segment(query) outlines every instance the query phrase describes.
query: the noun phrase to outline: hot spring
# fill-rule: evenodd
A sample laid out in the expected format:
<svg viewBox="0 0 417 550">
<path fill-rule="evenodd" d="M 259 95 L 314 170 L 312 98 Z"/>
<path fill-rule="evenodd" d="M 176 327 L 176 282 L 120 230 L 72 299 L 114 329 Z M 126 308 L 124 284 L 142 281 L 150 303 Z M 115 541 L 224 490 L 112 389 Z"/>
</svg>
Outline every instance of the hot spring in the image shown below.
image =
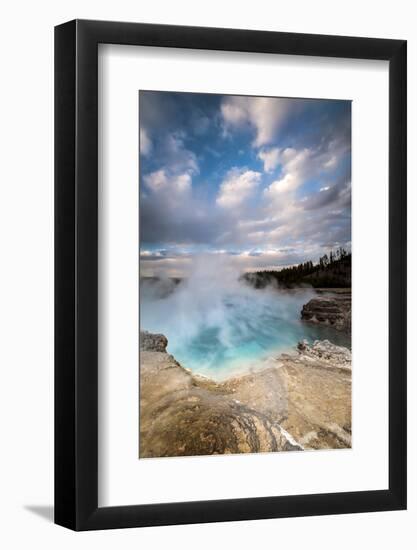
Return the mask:
<svg viewBox="0 0 417 550">
<path fill-rule="evenodd" d="M 223 378 L 234 373 L 249 371 L 266 365 L 268 358 L 273 357 L 284 351 L 294 350 L 299 340 L 306 339 L 311 342 L 316 339 L 328 339 L 338 345 L 349 345 L 346 336 L 331 328 L 313 325 L 301 321 L 300 314 L 303 305 L 315 295 L 312 289 L 282 290 L 270 287 L 261 290 L 253 288 L 239 278 L 239 274 L 226 266 L 207 262 L 197 262 L 188 276 L 182 280 L 142 278 L 140 293 L 140 329 L 163 334 L 168 338 L 168 351 L 186 368 L 213 378 Z"/>
</svg>

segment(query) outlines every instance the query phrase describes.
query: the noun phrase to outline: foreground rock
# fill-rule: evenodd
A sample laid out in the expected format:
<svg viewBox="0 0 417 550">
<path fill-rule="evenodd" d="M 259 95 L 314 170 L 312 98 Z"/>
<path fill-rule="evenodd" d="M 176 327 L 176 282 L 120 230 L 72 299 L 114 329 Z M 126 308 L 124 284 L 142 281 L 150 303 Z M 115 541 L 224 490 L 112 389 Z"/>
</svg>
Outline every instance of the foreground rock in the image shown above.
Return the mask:
<svg viewBox="0 0 417 550">
<path fill-rule="evenodd" d="M 211 380 L 193 375 L 181 367 L 172 356 L 162 352 L 153 352 L 143 351 L 141 355 L 140 392 L 140 457 L 149 457 L 201 455 L 274 451 L 302 449 L 261 409 L 256 410 L 246 403 L 240 402 L 232 387 L 228 388 Z"/>
<path fill-rule="evenodd" d="M 166 350 L 166 339 L 163 335 L 141 334 L 140 400 L 140 458 L 155 457 L 300 450 L 307 449 L 344 448 L 351 446 L 351 388 L 350 351 L 325 341 L 316 342 L 311 347 L 305 342 L 299 343 L 297 352 L 282 355 L 268 364 L 274 366 L 249 374 L 218 382 L 194 374 L 183 368 Z"/>
<path fill-rule="evenodd" d="M 142 350 L 160 352 L 165 352 L 168 342 L 167 338 L 161 334 L 153 334 L 146 331 L 140 332 L 140 349 Z"/>
<path fill-rule="evenodd" d="M 218 382 L 193 374 L 184 368 L 164 350 L 154 351 L 156 346 L 161 349 L 160 335 L 149 334 L 141 339 L 140 400 L 140 458 L 153 457 L 265 452 L 326 448 L 343 448 L 351 446 L 351 379 L 348 357 L 344 350 L 325 341 L 311 346 L 303 342 L 295 353 L 280 356 L 272 362 L 273 366 L 253 373 Z"/>
<path fill-rule="evenodd" d="M 303 342 L 298 345 L 298 356 L 290 355 L 284 355 L 280 357 L 287 380 L 288 402 L 288 415 L 281 425 L 306 449 L 351 448 L 351 352 L 346 348 L 334 345 L 326 340 L 316 342 L 311 346 Z"/>
<path fill-rule="evenodd" d="M 351 369 L 351 351 L 345 347 L 335 345 L 326 340 L 321 341 L 317 340 L 310 346 L 306 340 L 298 343 L 297 348 L 298 351 L 303 354 L 304 358 L 319 359 L 323 365 L 324 364 L 332 368 Z"/>
<path fill-rule="evenodd" d="M 331 292 L 310 300 L 308 303 L 303 306 L 301 313 L 301 318 L 306 321 L 331 326 L 336 329 L 350 333 L 351 329 L 351 290 L 345 291 Z"/>
</svg>

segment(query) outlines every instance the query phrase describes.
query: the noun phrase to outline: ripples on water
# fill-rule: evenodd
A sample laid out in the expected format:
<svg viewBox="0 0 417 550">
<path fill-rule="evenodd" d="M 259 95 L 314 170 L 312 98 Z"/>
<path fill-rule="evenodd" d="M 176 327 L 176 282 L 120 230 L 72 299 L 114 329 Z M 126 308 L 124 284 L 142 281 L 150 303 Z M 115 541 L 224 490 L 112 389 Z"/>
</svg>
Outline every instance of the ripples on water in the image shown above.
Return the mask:
<svg viewBox="0 0 417 550">
<path fill-rule="evenodd" d="M 263 359 L 294 348 L 299 340 L 329 339 L 333 343 L 350 347 L 350 340 L 346 335 L 331 328 L 309 324 L 301 321 L 300 314 L 303 305 L 315 295 L 314 290 L 279 290 L 271 288 L 256 290 L 244 283 L 225 284 L 219 292 L 214 288 L 197 288 L 185 280 L 176 285 L 170 282 L 145 281 L 141 286 L 141 329 L 165 334 L 168 339 L 168 351 L 185 367 L 199 373 L 214 377 L 221 377 L 236 371 L 250 370 Z"/>
</svg>

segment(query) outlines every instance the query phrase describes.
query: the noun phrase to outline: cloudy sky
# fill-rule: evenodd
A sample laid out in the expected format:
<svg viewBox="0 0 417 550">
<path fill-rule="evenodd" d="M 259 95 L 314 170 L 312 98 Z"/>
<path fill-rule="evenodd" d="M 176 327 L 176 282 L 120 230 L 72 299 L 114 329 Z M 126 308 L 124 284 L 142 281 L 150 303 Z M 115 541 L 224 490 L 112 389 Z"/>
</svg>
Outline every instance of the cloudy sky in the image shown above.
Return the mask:
<svg viewBox="0 0 417 550">
<path fill-rule="evenodd" d="M 322 254 L 340 245 L 350 249 L 351 229 L 351 105 L 350 101 L 316 100 L 140 91 L 140 238 L 141 274 L 147 276 L 158 275 L 183 276 L 195 255 L 228 258 L 241 270 L 276 269 L 308 260 L 317 261 Z"/>
</svg>

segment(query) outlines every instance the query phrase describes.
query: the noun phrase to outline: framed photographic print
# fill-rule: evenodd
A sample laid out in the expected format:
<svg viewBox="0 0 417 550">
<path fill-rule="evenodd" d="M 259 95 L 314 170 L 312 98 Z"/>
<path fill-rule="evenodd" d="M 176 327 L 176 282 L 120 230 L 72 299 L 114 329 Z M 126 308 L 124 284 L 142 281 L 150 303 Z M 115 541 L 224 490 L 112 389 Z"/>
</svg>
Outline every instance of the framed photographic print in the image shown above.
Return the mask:
<svg viewBox="0 0 417 550">
<path fill-rule="evenodd" d="M 394 40 L 76 20 L 55 27 L 55 256 L 56 260 L 55 391 L 55 522 L 75 530 L 84 530 L 406 509 L 406 41 Z"/>
</svg>

